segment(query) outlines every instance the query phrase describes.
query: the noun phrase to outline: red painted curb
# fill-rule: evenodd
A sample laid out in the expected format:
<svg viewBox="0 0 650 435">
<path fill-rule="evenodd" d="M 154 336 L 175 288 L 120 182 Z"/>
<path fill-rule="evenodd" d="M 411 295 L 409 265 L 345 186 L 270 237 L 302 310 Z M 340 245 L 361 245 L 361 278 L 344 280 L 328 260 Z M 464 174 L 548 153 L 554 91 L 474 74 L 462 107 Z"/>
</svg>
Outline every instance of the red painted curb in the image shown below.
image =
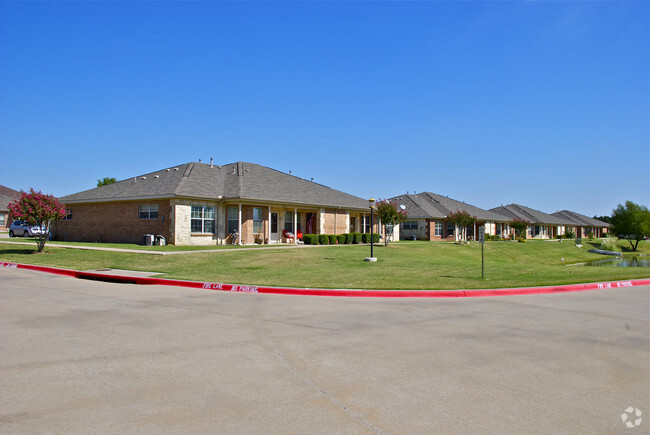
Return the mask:
<svg viewBox="0 0 650 435">
<path fill-rule="evenodd" d="M 0 262 L 0 267 L 27 269 L 42 272 L 74 277 L 74 278 L 143 285 L 160 285 L 246 293 L 257 293 L 295 295 L 348 297 L 371 297 L 430 298 L 506 296 L 517 295 L 544 294 L 620 288 L 650 285 L 650 278 L 633 280 L 552 286 L 493 289 L 461 290 L 371 290 L 321 289 L 262 287 L 206 282 L 201 282 L 142 277 L 122 276 L 90 272 L 85 272 L 49 267 Z"/>
</svg>

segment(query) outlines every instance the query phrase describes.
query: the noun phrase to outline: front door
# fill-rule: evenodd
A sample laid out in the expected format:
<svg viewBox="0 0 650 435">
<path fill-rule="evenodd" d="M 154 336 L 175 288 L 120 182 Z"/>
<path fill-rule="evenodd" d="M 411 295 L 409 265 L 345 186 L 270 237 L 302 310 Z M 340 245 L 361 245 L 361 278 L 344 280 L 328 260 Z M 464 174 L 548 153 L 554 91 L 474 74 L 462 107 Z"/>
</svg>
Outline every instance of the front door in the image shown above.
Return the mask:
<svg viewBox="0 0 650 435">
<path fill-rule="evenodd" d="M 271 213 L 271 238 L 270 236 L 271 242 L 279 242 L 278 221 L 278 214 L 276 213 Z"/>
</svg>

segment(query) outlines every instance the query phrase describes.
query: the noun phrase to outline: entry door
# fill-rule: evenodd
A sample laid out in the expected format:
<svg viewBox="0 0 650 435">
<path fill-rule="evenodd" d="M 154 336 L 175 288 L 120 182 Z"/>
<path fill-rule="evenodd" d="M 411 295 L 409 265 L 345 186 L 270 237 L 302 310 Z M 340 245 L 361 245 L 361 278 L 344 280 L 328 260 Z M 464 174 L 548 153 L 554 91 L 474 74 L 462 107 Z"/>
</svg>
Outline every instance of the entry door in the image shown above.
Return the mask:
<svg viewBox="0 0 650 435">
<path fill-rule="evenodd" d="M 271 213 L 271 241 L 274 242 L 279 242 L 278 221 L 278 214 L 276 213 Z"/>
</svg>

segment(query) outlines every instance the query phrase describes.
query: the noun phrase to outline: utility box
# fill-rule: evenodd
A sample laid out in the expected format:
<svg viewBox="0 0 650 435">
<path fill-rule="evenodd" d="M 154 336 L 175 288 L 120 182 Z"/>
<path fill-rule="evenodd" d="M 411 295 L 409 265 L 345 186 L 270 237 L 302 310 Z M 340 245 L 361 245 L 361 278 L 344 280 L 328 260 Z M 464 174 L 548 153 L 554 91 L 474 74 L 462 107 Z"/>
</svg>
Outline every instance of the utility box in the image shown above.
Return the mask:
<svg viewBox="0 0 650 435">
<path fill-rule="evenodd" d="M 154 243 L 158 246 L 162 246 L 166 245 L 166 241 L 164 236 L 160 235 L 156 235 Z"/>
<path fill-rule="evenodd" d="M 154 235 L 152 234 L 147 234 L 143 235 L 143 244 L 146 246 L 152 246 L 154 242 Z"/>
</svg>

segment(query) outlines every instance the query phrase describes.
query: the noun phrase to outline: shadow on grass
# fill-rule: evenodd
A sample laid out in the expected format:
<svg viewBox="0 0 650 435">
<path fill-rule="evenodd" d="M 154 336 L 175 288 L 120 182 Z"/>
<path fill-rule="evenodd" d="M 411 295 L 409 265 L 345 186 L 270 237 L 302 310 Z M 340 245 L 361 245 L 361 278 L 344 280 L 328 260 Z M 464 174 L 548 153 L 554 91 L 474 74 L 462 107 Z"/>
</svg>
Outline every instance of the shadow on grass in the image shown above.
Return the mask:
<svg viewBox="0 0 650 435">
<path fill-rule="evenodd" d="M 2 249 L 0 250 L 0 254 L 17 255 L 24 255 L 39 254 L 37 248 L 25 248 L 21 249 Z M 42 253 L 49 253 L 46 251 Z"/>
</svg>

